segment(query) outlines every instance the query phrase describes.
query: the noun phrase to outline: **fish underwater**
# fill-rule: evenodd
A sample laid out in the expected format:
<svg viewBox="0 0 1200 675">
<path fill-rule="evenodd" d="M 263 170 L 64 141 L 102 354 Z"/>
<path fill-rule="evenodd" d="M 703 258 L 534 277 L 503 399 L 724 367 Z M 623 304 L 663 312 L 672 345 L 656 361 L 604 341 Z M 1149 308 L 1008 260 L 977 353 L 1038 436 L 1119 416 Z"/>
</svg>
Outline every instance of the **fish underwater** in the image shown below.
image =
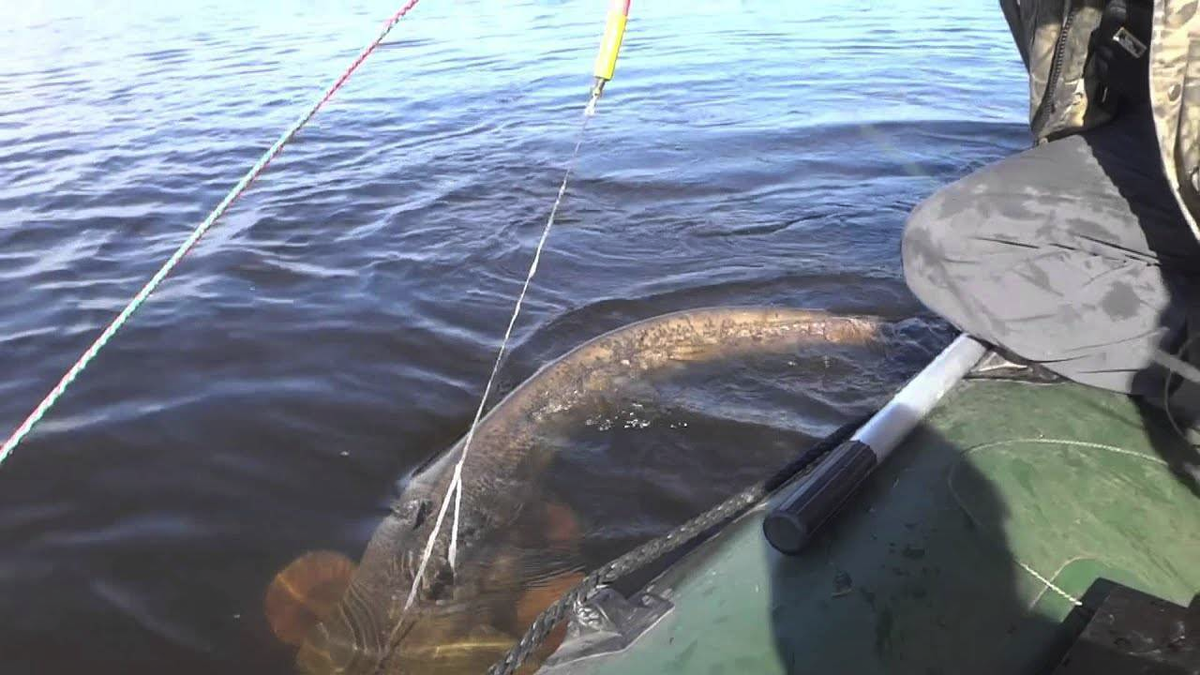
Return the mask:
<svg viewBox="0 0 1200 675">
<path fill-rule="evenodd" d="M 582 570 L 563 563 L 576 555 L 581 531 L 570 509 L 545 497 L 540 479 L 554 458 L 555 449 L 542 441 L 547 426 L 572 423 L 618 392 L 653 375 L 694 364 L 760 354 L 788 354 L 805 347 L 830 344 L 865 345 L 879 341 L 882 319 L 797 309 L 762 307 L 718 307 L 677 312 L 634 323 L 594 338 L 539 369 L 486 414 L 478 425 L 463 472 L 456 565 L 449 558 L 449 514 L 437 538 L 411 608 L 404 609 L 421 557 L 463 449 L 463 439 L 417 472 L 403 489 L 390 514 L 379 524 L 358 566 L 339 554 L 322 551 L 303 555 L 276 576 L 265 594 L 265 614 L 277 638 L 297 646 L 297 670 L 308 675 L 398 675 L 402 673 L 482 673 L 509 649 L 538 614 L 583 578 Z M 548 656 L 562 638 L 562 627 L 534 660 Z"/>
</svg>

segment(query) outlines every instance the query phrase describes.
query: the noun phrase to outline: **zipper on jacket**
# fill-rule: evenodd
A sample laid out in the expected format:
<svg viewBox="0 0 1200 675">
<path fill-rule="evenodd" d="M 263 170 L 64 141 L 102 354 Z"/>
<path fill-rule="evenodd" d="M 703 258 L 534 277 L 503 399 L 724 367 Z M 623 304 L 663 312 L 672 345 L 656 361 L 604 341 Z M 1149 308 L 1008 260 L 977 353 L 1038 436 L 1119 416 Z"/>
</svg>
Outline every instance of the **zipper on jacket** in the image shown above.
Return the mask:
<svg viewBox="0 0 1200 675">
<path fill-rule="evenodd" d="M 1051 110 L 1059 79 L 1065 60 L 1065 53 L 1070 30 L 1076 15 L 1076 8 L 1072 7 L 1068 12 L 1062 24 L 1062 28 L 1055 45 L 1051 67 L 1048 75 L 1046 89 L 1043 95 L 1042 102 L 1031 126 L 1035 133 L 1040 135 L 1041 127 Z"/>
</svg>

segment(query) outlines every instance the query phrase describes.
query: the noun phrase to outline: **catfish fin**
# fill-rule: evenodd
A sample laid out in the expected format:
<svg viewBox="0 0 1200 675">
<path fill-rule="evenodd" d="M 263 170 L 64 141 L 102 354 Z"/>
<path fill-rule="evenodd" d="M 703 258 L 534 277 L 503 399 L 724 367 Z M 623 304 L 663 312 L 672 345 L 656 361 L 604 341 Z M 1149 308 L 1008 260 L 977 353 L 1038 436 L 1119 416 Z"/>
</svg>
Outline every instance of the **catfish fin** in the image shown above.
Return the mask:
<svg viewBox="0 0 1200 675">
<path fill-rule="evenodd" d="M 273 633 L 280 641 L 293 646 L 301 645 L 312 628 L 329 617 L 337 607 L 349 585 L 356 566 L 350 559 L 340 553 L 329 551 L 313 551 L 300 556 L 277 574 L 268 587 L 264 600 L 264 613 Z"/>
<path fill-rule="evenodd" d="M 471 673 L 482 673 L 502 657 L 516 642 L 515 638 L 489 625 L 486 621 L 480 622 L 461 615 L 452 615 L 441 617 L 429 617 L 422 619 L 408 636 L 396 654 L 396 663 L 401 672 L 418 672 L 428 675 Z M 469 628 L 463 625 L 468 620 L 471 624 Z"/>
<path fill-rule="evenodd" d="M 573 549 L 577 546 L 581 536 L 581 528 L 574 511 L 569 507 L 559 502 L 545 502 L 544 507 L 544 532 L 547 540 L 552 544 Z"/>
<path fill-rule="evenodd" d="M 528 589 L 518 600 L 516 614 L 518 624 L 523 632 L 532 624 L 539 614 L 580 583 L 586 576 L 580 572 L 568 572 L 540 582 L 535 586 Z M 553 654 L 565 639 L 568 622 L 564 620 L 554 628 L 540 647 L 530 656 L 530 660 L 517 672 L 522 675 L 537 671 L 538 664 Z"/>
</svg>

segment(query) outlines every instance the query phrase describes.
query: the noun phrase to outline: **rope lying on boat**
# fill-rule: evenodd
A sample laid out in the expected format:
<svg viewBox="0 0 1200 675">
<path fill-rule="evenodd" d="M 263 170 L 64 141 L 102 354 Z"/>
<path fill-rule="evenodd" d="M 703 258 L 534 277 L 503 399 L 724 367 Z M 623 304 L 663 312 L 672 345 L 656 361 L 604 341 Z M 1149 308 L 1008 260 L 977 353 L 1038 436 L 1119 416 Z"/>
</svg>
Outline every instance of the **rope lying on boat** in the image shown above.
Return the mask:
<svg viewBox="0 0 1200 675">
<path fill-rule="evenodd" d="M 384 24 L 379 34 L 363 49 L 349 66 L 324 92 L 320 99 L 303 113 L 264 153 L 204 220 L 192 232 L 161 267 L 83 353 L 45 397 L 16 429 L 0 449 L 0 465 L 4 462 L 34 427 L 57 402 L 71 384 L 164 280 L 212 226 L 245 191 L 292 139 L 332 97 L 386 37 L 400 20 L 416 5 L 419 0 L 408 0 Z"/>
<path fill-rule="evenodd" d="M 657 538 L 638 547 L 594 571 L 540 614 L 513 648 L 488 670 L 488 675 L 513 675 L 544 642 L 554 628 L 580 603 L 584 602 L 599 588 L 647 566 L 694 540 L 710 529 L 742 513 L 797 476 L 810 472 L 825 456 L 852 436 L 872 415 L 867 415 L 841 427 L 806 450 L 799 456 L 767 478 L 734 495 L 718 505 Z"/>
</svg>

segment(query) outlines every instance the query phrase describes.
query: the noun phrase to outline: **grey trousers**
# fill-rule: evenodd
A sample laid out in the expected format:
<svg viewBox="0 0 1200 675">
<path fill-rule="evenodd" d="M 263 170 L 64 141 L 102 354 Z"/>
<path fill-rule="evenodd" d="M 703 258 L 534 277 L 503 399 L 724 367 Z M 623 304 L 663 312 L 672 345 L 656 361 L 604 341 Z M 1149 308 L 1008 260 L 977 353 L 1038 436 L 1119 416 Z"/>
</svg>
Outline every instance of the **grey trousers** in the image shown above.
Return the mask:
<svg viewBox="0 0 1200 675">
<path fill-rule="evenodd" d="M 937 192 L 913 211 L 903 236 L 902 255 L 907 284 L 925 305 L 967 333 L 1081 383 L 1126 393 L 1160 396 L 1167 371 L 1152 362 L 1156 348 L 1173 353 L 1182 342 L 1193 299 L 1200 299 L 1200 247 L 1178 208 L 1159 166 L 1152 120 L 1148 111 L 1129 113 L 1098 129 L 1038 146 L 983 169 Z"/>
</svg>

